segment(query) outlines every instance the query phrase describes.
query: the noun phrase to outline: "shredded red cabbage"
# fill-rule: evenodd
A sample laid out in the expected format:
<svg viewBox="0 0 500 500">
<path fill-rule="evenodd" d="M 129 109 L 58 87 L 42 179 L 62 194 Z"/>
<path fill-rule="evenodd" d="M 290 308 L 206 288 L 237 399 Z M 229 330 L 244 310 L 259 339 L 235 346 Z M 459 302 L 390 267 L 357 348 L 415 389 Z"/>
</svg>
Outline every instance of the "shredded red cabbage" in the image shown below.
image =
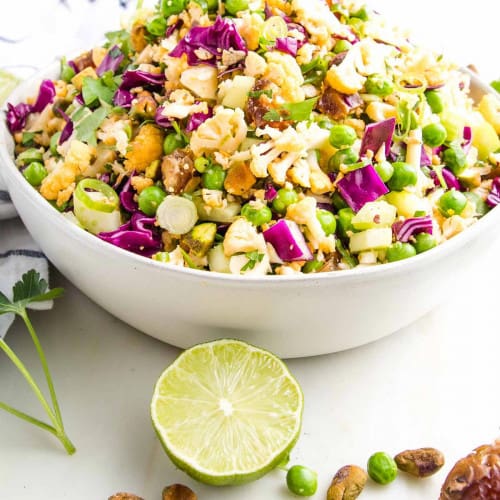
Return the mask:
<svg viewBox="0 0 500 500">
<path fill-rule="evenodd" d="M 386 156 L 389 155 L 396 122 L 395 118 L 391 118 L 380 122 L 368 124 L 366 127 L 360 150 L 360 157 L 366 154 L 368 150 L 371 150 L 374 154 L 378 152 L 382 145 L 385 144 L 385 152 Z"/>
<path fill-rule="evenodd" d="M 446 168 L 442 168 L 441 172 L 448 189 L 455 189 L 461 192 L 462 188 L 457 178 L 451 171 Z M 436 186 L 441 186 L 439 178 L 437 174 L 434 170 L 431 170 L 430 175 L 433 180 Z"/>
<path fill-rule="evenodd" d="M 374 201 L 383 195 L 389 192 L 389 190 L 371 164 L 366 166 L 349 172 L 337 183 L 337 187 L 340 193 L 348 205 L 356 212 L 360 210 L 366 203 Z"/>
<path fill-rule="evenodd" d="M 193 27 L 170 53 L 171 57 L 180 57 L 185 53 L 187 56 L 188 64 L 192 66 L 202 64 L 216 65 L 216 61 L 221 58 L 223 50 L 235 50 L 247 52 L 246 44 L 238 32 L 233 21 L 218 16 L 214 24 L 207 27 L 197 26 Z M 199 49 L 203 49 L 206 53 L 207 57 L 199 58 Z"/>
<path fill-rule="evenodd" d="M 160 126 L 164 128 L 167 128 L 172 127 L 172 123 L 171 119 L 167 117 L 162 114 L 164 108 L 163 106 L 159 106 L 156 111 L 155 114 L 155 123 Z"/>
<path fill-rule="evenodd" d="M 165 38 L 169 38 L 174 32 L 182 27 L 183 23 L 183 22 L 180 18 L 177 22 L 172 25 L 168 27 L 165 33 Z"/>
<path fill-rule="evenodd" d="M 119 47 L 116 45 L 109 50 L 104 58 L 97 68 L 96 72 L 98 76 L 102 76 L 105 72 L 110 71 L 114 73 L 117 71 L 124 58 L 124 55 L 121 51 Z"/>
<path fill-rule="evenodd" d="M 276 198 L 277 194 L 277 191 L 271 184 L 267 185 L 265 192 L 265 197 L 266 201 L 272 201 Z"/>
<path fill-rule="evenodd" d="M 119 195 L 120 203 L 123 208 L 130 213 L 134 213 L 138 211 L 138 205 L 136 201 L 134 201 L 134 197 L 135 193 L 132 188 L 131 183 L 131 179 L 134 173 L 132 173 L 124 185 Z"/>
<path fill-rule="evenodd" d="M 472 128 L 469 126 L 465 126 L 463 130 L 463 137 L 462 148 L 465 154 L 469 152 L 472 142 Z"/>
<path fill-rule="evenodd" d="M 430 234 L 434 233 L 433 232 L 432 218 L 428 215 L 421 217 L 409 218 L 403 221 L 398 221 L 393 224 L 392 227 L 394 234 L 397 240 L 405 243 L 409 241 L 410 237 L 416 234 L 424 232 Z"/>
<path fill-rule="evenodd" d="M 134 95 L 130 92 L 131 91 L 118 89 L 115 93 L 113 97 L 113 103 L 116 107 L 117 106 L 124 108 L 128 108 L 131 107 L 131 104 L 134 98 Z"/>
<path fill-rule="evenodd" d="M 294 38 L 290 37 L 284 38 L 277 38 L 275 43 L 274 48 L 279 51 L 290 54 L 291 56 L 296 57 L 298 49 L 298 40 Z"/>
<path fill-rule="evenodd" d="M 432 160 L 427 153 L 427 152 L 424 146 L 422 144 L 420 162 L 420 166 L 431 166 L 432 164 Z"/>
<path fill-rule="evenodd" d="M 151 73 L 139 70 L 127 70 L 123 75 L 123 79 L 121 84 L 119 88 L 121 90 L 129 90 L 135 87 L 146 85 L 157 86 L 162 86 L 165 81 L 165 75 L 162 73 Z"/>
<path fill-rule="evenodd" d="M 75 97 L 74 99 L 79 105 L 83 106 L 85 104 L 82 93 L 78 93 Z"/>
<path fill-rule="evenodd" d="M 74 125 L 71 119 L 62 109 L 58 108 L 57 111 L 63 118 L 65 120 L 66 124 L 61 133 L 58 143 L 60 145 L 64 143 L 70 137 L 73 132 L 74 128 Z"/>
<path fill-rule="evenodd" d="M 11 133 L 13 133 L 23 129 L 26 125 L 26 121 L 30 113 L 43 111 L 47 105 L 53 102 L 56 93 L 54 83 L 50 80 L 43 80 L 40 86 L 37 98 L 34 104 L 30 105 L 26 103 L 20 103 L 15 106 L 9 103 L 7 105 L 7 124 Z"/>
<path fill-rule="evenodd" d="M 312 260 L 313 256 L 307 245 L 303 235 L 298 225 L 293 221 L 281 218 L 278 222 L 265 231 L 263 233 L 265 240 L 272 245 L 280 259 L 287 261 Z"/>
<path fill-rule="evenodd" d="M 486 203 L 491 207 L 494 207 L 500 204 L 500 177 L 497 177 L 493 179 L 492 185 L 490 191 L 486 199 Z"/>
<path fill-rule="evenodd" d="M 209 108 L 208 113 L 202 113 L 200 112 L 192 114 L 189 118 L 186 127 L 186 132 L 192 132 L 196 130 L 200 125 L 213 116 L 213 112 L 212 108 Z"/>
</svg>

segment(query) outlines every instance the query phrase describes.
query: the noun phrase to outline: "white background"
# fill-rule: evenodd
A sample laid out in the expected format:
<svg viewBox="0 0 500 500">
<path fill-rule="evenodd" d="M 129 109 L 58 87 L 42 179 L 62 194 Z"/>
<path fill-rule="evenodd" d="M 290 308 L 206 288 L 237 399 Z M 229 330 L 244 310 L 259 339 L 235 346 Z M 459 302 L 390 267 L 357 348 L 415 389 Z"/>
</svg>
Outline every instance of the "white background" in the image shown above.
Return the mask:
<svg viewBox="0 0 500 500">
<path fill-rule="evenodd" d="M 478 268 L 470 271 L 468 279 L 458 279 L 441 307 L 404 330 L 373 344 L 347 352 L 288 362 L 301 385 L 306 399 L 302 434 L 290 462 L 306 464 L 319 472 L 319 485 L 315 499 L 324 499 L 330 479 L 338 468 L 350 462 L 364 466 L 370 454 L 381 449 L 393 454 L 410 447 L 435 446 L 444 452 L 448 463 L 435 477 L 418 481 L 403 475 L 386 488 L 369 482 L 361 499 L 414 500 L 438 498 L 440 486 L 452 464 L 478 445 L 494 440 L 500 433 L 500 400 L 498 394 L 500 340 L 498 286 L 500 276 L 499 245 L 493 245 L 478 257 Z M 175 481 L 189 484 L 202 500 L 224 500 L 291 499 L 284 485 L 284 473 L 278 470 L 250 485 L 234 488 L 212 488 L 197 484 L 172 466 L 159 445 L 150 423 L 149 404 L 153 386 L 160 373 L 178 354 L 178 350 L 152 339 L 119 322 L 83 296 L 54 270 L 51 285 L 66 287 L 66 294 L 50 312 L 32 314 L 52 368 L 68 432 L 79 450 L 73 457 L 67 457 L 52 436 L 0 412 L 0 499 L 5 500 L 103 500 L 119 490 L 131 491 L 149 500 L 160 500 L 162 487 Z M 463 65 L 474 62 L 487 81 L 500 77 L 498 53 L 498 7 L 495 1 L 477 0 L 473 2 L 380 0 L 371 4 L 403 25 L 412 27 L 417 39 L 450 55 Z M 38 404 L 21 378 L 5 358 L 0 358 L 0 399 L 42 417 Z M 21 323 L 17 321 L 6 338 L 15 350 L 41 378 L 32 345 Z M 19 28 L 28 8 L 45 2 L 13 2 L 3 7 L 2 23 Z M 90 35 L 100 38 L 99 30 L 115 26 L 114 21 L 86 12 Z M 63 40 L 61 47 L 71 47 L 73 42 Z M 405 296 L 394 307 L 405 307 Z M 52 22 L 47 12 L 42 22 Z M 111 5 L 101 0 L 99 6 Z"/>
</svg>

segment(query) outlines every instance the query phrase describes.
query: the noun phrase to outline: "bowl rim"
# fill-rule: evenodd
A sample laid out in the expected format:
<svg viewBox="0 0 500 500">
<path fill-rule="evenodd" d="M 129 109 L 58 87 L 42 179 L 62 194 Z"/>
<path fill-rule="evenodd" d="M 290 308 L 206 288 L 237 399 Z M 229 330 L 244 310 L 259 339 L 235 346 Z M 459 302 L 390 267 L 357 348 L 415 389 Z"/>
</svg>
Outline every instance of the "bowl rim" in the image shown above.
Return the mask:
<svg viewBox="0 0 500 500">
<path fill-rule="evenodd" d="M 478 234 L 489 229 L 496 223 L 500 223 L 500 209 L 494 207 L 491 211 L 465 230 L 443 243 L 428 251 L 400 261 L 364 267 L 321 273 L 259 276 L 247 275 L 243 276 L 177 266 L 173 264 L 158 262 L 103 241 L 73 223 L 44 199 L 24 178 L 15 164 L 13 156 L 9 152 L 9 142 L 12 146 L 12 137 L 6 125 L 5 114 L 7 104 L 21 102 L 31 95 L 28 91 L 44 78 L 52 78 L 59 65 L 58 60 L 38 71 L 14 89 L 1 108 L 2 116 L 0 123 L 0 173 L 7 171 L 12 183 L 36 204 L 41 217 L 52 217 L 54 222 L 62 232 L 67 231 L 73 239 L 79 240 L 87 246 L 94 247 L 101 254 L 109 254 L 109 258 L 129 259 L 138 266 L 154 269 L 167 273 L 211 281 L 245 285 L 254 284 L 258 285 L 284 283 L 299 283 L 304 285 L 326 281 L 339 282 L 354 282 L 387 277 L 402 272 L 416 271 L 438 260 L 446 258 L 464 246 Z M 499 95 L 494 89 L 468 69 L 460 69 L 470 76 L 472 86 L 476 88 L 483 94 Z"/>
</svg>

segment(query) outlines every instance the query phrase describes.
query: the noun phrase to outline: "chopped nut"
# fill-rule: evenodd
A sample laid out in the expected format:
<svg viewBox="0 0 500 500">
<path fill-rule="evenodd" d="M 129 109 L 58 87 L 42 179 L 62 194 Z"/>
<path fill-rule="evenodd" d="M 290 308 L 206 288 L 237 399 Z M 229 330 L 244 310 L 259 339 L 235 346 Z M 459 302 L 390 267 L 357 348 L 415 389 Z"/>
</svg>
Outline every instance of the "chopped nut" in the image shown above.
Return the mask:
<svg viewBox="0 0 500 500">
<path fill-rule="evenodd" d="M 355 500 L 361 493 L 367 481 L 368 477 L 367 472 L 361 468 L 355 465 L 347 465 L 338 470 L 333 479 L 327 493 L 327 500 Z"/>
<path fill-rule="evenodd" d="M 131 32 L 131 42 L 133 49 L 137 52 L 141 52 L 148 44 L 146 37 L 146 30 L 145 26 L 139 23 L 135 23 L 132 27 Z"/>
<path fill-rule="evenodd" d="M 438 471 L 443 466 L 445 461 L 442 453 L 438 450 L 434 448 L 419 448 L 421 449 L 407 450 L 400 453 L 394 457 L 396 463 L 399 469 L 412 475 L 418 477 L 427 477 L 432 475 Z"/>
<path fill-rule="evenodd" d="M 232 166 L 228 172 L 224 184 L 225 189 L 231 194 L 244 197 L 248 196 L 250 190 L 256 182 L 256 178 L 251 171 L 248 165 L 242 163 Z"/>
<path fill-rule="evenodd" d="M 480 446 L 467 456 L 456 463 L 446 478 L 441 490 L 439 500 L 492 500 L 497 499 L 500 491 L 500 440 L 497 441 L 491 445 Z"/>
<path fill-rule="evenodd" d="M 121 492 L 113 495 L 108 498 L 108 500 L 143 500 L 142 497 L 136 496 L 138 495 L 127 493 Z"/>
<path fill-rule="evenodd" d="M 174 484 L 164 488 L 162 495 L 162 500 L 197 500 L 197 495 L 188 487 L 181 484 Z"/>
<path fill-rule="evenodd" d="M 181 193 L 186 185 L 192 178 L 195 171 L 193 161 L 190 155 L 183 150 L 177 150 L 172 153 L 163 157 L 161 169 L 164 186 L 168 194 L 177 194 Z"/>
</svg>

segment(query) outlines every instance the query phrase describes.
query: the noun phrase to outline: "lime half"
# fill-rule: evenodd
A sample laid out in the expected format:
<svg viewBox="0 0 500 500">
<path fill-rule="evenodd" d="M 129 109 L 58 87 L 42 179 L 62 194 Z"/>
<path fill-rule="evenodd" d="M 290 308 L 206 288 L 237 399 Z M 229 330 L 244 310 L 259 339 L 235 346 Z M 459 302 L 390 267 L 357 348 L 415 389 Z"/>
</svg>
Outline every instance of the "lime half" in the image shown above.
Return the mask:
<svg viewBox="0 0 500 500">
<path fill-rule="evenodd" d="M 303 396 L 300 387 L 283 362 L 273 354 L 240 341 L 224 339 L 195 346 L 182 353 L 161 375 L 155 387 L 151 408 L 153 424 L 166 451 L 173 463 L 199 481 L 214 485 L 240 484 L 257 479 L 284 461 L 297 440 L 300 433 L 303 404 Z"/>
<path fill-rule="evenodd" d="M 19 84 L 20 80 L 12 74 L 4 70 L 0 69 L 0 105 L 2 105 L 5 100 L 15 87 Z"/>
</svg>

